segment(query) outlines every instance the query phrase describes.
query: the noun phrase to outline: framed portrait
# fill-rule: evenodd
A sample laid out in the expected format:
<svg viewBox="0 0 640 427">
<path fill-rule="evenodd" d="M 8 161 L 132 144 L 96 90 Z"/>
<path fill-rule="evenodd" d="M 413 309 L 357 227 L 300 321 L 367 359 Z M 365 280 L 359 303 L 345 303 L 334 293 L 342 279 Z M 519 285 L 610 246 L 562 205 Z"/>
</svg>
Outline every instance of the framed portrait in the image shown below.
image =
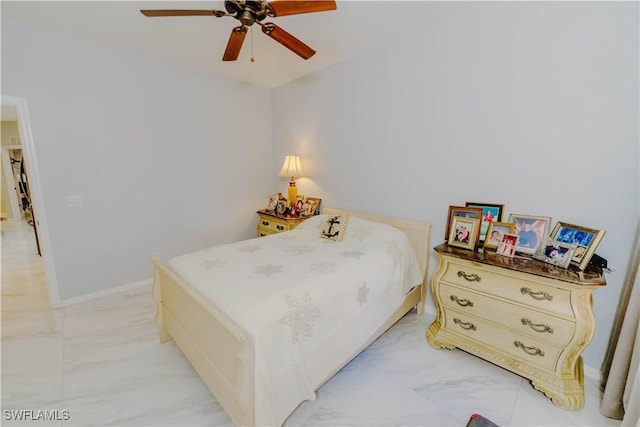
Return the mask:
<svg viewBox="0 0 640 427">
<path fill-rule="evenodd" d="M 278 200 L 278 195 L 276 194 L 272 194 L 268 196 L 267 202 L 265 208 L 265 210 L 270 211 L 275 211 L 276 209 L 277 204 Z"/>
<path fill-rule="evenodd" d="M 305 200 L 304 196 L 300 195 L 298 195 L 296 199 L 296 201 L 293 205 L 289 207 L 289 212 L 291 216 L 293 216 L 297 217 L 301 215 L 303 211 L 304 201 Z"/>
<path fill-rule="evenodd" d="M 584 270 L 587 266 L 597 247 L 607 231 L 588 228 L 558 221 L 553 230 L 551 237 L 555 242 L 567 244 L 572 244 L 576 245 L 576 249 L 570 262 L 577 266 L 580 270 Z"/>
<path fill-rule="evenodd" d="M 496 253 L 500 255 L 512 258 L 514 257 L 519 237 L 516 233 L 505 233 L 502 237 L 501 241 L 496 250 Z"/>
<path fill-rule="evenodd" d="M 562 268 L 567 268 L 574 256 L 577 246 L 577 245 L 558 242 L 548 239 L 547 243 L 540 246 L 540 250 L 533 257 L 550 264 L 558 266 Z"/>
<path fill-rule="evenodd" d="M 476 218 L 453 216 L 448 241 L 449 246 L 450 245 L 474 251 L 477 244 L 480 226 L 480 218 Z"/>
<path fill-rule="evenodd" d="M 513 234 L 515 230 L 515 226 L 513 223 L 501 222 L 490 222 L 488 226 L 487 234 L 484 241 L 484 248 L 497 249 L 502 240 L 502 236 L 509 233 Z"/>
<path fill-rule="evenodd" d="M 306 217 L 311 216 L 317 215 L 319 213 L 321 198 L 307 197 L 304 201 L 301 208 L 301 215 Z"/>
<path fill-rule="evenodd" d="M 474 218 L 481 218 L 482 214 L 482 209 L 478 208 L 473 208 L 461 206 L 449 206 L 447 219 L 445 229 L 445 241 L 449 240 L 449 236 L 451 225 L 452 219 L 454 216 Z"/>
<path fill-rule="evenodd" d="M 480 241 L 484 241 L 486 237 L 488 226 L 490 222 L 498 222 L 502 221 L 503 212 L 504 208 L 504 204 L 494 204 L 479 202 L 466 202 L 465 205 L 466 207 L 470 207 L 482 209 L 482 217 L 480 233 L 479 238 Z"/>
<path fill-rule="evenodd" d="M 287 203 L 287 199 L 279 199 L 277 202 L 275 211 L 277 215 L 286 215 L 288 211 Z"/>
<path fill-rule="evenodd" d="M 515 225 L 515 233 L 519 236 L 518 245 L 515 249 L 519 252 L 529 254 L 535 254 L 541 244 L 545 243 L 549 234 L 551 219 L 550 217 L 513 214 L 509 214 L 509 221 Z"/>
</svg>

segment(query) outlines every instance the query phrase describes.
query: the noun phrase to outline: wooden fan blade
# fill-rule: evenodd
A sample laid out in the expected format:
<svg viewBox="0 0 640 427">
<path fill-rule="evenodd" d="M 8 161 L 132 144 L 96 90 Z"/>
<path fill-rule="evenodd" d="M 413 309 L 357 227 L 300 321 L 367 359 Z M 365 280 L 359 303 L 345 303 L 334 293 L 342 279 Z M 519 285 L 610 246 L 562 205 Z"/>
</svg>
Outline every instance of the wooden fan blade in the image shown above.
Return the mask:
<svg viewBox="0 0 640 427">
<path fill-rule="evenodd" d="M 237 60 L 245 38 L 247 32 L 247 28 L 243 26 L 233 28 L 230 37 L 223 56 L 223 61 L 233 61 Z"/>
<path fill-rule="evenodd" d="M 217 11 L 211 10 L 141 10 L 140 12 L 144 15 L 148 17 L 159 17 L 182 16 L 215 16 Z"/>
<path fill-rule="evenodd" d="M 274 17 L 290 15 L 325 11 L 336 10 L 337 6 L 335 1 L 315 0 L 308 1 L 304 0 L 277 0 L 266 3 L 267 15 Z"/>
<path fill-rule="evenodd" d="M 266 23 L 262 25 L 262 32 L 278 42 L 306 60 L 313 56 L 317 52 L 292 35 L 276 25 L 272 23 Z"/>
</svg>

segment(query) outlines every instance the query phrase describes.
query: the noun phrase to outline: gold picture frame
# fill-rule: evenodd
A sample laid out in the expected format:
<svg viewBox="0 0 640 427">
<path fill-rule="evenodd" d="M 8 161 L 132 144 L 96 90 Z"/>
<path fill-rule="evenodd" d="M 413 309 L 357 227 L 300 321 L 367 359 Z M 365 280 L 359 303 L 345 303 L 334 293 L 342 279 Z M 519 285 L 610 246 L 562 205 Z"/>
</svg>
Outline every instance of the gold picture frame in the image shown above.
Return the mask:
<svg viewBox="0 0 640 427">
<path fill-rule="evenodd" d="M 444 239 L 448 241 L 452 220 L 452 218 L 455 216 L 477 218 L 482 218 L 482 213 L 483 213 L 481 208 L 473 208 L 461 206 L 450 205 L 448 209 L 448 213 L 445 230 L 445 235 Z"/>
<path fill-rule="evenodd" d="M 483 246 L 485 248 L 493 249 L 497 249 L 501 242 L 503 234 L 513 234 L 515 230 L 515 224 L 506 222 L 490 222 L 488 227 Z"/>
<path fill-rule="evenodd" d="M 448 245 L 474 251 L 477 244 L 480 230 L 481 218 L 475 218 L 455 216 L 452 219 L 450 232 L 448 240 Z"/>
</svg>

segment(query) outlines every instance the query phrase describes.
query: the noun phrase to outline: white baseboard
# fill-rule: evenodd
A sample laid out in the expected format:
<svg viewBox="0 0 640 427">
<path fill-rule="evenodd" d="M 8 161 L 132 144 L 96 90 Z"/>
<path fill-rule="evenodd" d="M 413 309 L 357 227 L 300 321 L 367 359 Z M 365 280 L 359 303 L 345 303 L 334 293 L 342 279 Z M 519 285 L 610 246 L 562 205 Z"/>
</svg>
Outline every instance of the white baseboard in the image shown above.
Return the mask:
<svg viewBox="0 0 640 427">
<path fill-rule="evenodd" d="M 63 300 L 62 299 L 57 307 L 62 307 L 87 301 L 121 292 L 127 291 L 141 287 L 152 283 L 152 279 L 150 278 L 144 280 L 119 286 L 112 288 L 100 291 L 95 292 L 88 294 Z"/>
<path fill-rule="evenodd" d="M 599 369 L 587 365 L 583 365 L 584 375 L 589 378 L 599 382 L 601 381 L 601 373 Z"/>
<path fill-rule="evenodd" d="M 599 369 L 587 365 L 583 365 L 583 371 L 585 376 L 596 381 L 601 381 L 601 374 Z M 434 306 L 425 304 L 424 310 L 426 314 L 430 315 L 435 317 L 437 314 Z"/>
</svg>

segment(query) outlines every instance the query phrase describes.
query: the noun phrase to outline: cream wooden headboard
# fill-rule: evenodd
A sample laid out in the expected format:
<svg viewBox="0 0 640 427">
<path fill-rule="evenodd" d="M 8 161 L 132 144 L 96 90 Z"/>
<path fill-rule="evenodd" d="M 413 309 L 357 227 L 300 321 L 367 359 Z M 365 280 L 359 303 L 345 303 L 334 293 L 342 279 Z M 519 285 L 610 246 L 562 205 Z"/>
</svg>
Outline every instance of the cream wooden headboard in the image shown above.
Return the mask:
<svg viewBox="0 0 640 427">
<path fill-rule="evenodd" d="M 333 215 L 337 215 L 341 214 L 353 216 L 372 221 L 388 224 L 393 226 L 405 233 L 413 247 L 418 261 L 424 276 L 423 280 L 426 280 L 429 264 L 430 242 L 430 234 L 431 222 L 402 219 L 374 215 L 356 212 L 325 208 L 322 213 Z"/>
</svg>

